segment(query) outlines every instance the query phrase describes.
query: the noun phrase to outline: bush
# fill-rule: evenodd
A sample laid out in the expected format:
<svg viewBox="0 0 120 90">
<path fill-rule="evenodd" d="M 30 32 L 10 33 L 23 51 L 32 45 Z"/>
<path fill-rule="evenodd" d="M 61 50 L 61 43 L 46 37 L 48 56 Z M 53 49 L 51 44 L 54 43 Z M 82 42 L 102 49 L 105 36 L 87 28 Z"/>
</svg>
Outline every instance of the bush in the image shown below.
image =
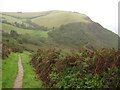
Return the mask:
<svg viewBox="0 0 120 90">
<path fill-rule="evenodd" d="M 82 48 L 79 50 L 70 54 L 61 53 L 61 50 L 56 49 L 54 48 L 50 48 L 52 49 L 44 50 L 45 49 L 40 49 L 35 53 L 32 56 L 31 64 L 32 64 L 35 69 L 35 70 L 39 77 L 43 82 L 43 85 L 52 88 L 104 88 L 119 87 L 120 85 L 119 80 L 120 82 L 119 72 L 120 74 L 120 51 L 118 51 L 114 49 L 105 49 L 107 48 L 99 49 L 95 49 L 92 51 Z"/>
<path fill-rule="evenodd" d="M 7 58 L 10 54 L 10 52 L 9 48 L 5 45 L 3 43 L 2 50 L 2 59 L 3 59 Z"/>
</svg>

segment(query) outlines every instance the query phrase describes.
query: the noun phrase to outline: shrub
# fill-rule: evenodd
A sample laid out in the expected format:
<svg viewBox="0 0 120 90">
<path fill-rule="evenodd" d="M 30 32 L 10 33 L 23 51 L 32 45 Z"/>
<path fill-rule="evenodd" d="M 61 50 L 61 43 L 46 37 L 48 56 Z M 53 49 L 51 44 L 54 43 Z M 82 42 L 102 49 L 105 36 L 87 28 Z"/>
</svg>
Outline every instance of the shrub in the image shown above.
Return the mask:
<svg viewBox="0 0 120 90">
<path fill-rule="evenodd" d="M 52 48 L 47 50 L 43 49 L 40 49 L 35 53 L 32 55 L 31 65 L 32 64 L 35 69 L 35 70 L 39 77 L 43 82 L 43 86 L 44 85 L 51 88 L 104 88 L 119 87 L 120 85 L 120 79 L 119 75 L 120 71 L 120 51 L 118 51 L 114 49 L 105 49 L 107 48 L 99 49 L 93 49 L 93 51 L 82 48 L 79 50 L 73 53 L 69 54 L 62 53 L 61 50 L 59 50 L 55 48 Z"/>
</svg>

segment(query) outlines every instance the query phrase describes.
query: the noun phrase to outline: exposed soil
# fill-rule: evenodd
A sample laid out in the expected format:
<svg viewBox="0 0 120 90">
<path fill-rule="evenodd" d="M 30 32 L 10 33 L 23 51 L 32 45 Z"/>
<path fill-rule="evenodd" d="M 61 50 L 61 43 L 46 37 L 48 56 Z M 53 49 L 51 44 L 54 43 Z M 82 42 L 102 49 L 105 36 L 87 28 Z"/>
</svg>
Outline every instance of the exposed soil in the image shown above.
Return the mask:
<svg viewBox="0 0 120 90">
<path fill-rule="evenodd" d="M 18 60 L 18 73 L 16 78 L 14 82 L 14 87 L 12 88 L 22 88 L 22 81 L 24 73 L 23 67 L 22 64 L 22 60 L 20 55 L 18 55 L 19 59 Z"/>
</svg>

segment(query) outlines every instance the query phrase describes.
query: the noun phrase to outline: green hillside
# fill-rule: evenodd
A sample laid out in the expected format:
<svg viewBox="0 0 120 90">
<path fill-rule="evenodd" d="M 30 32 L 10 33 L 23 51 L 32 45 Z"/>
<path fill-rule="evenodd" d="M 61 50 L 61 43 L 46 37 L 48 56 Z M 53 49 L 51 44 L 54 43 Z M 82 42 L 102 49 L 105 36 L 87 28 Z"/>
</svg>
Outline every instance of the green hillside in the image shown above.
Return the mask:
<svg viewBox="0 0 120 90">
<path fill-rule="evenodd" d="M 15 30 L 16 31 L 20 34 L 28 34 L 32 36 L 44 37 L 48 37 L 48 34 L 47 34 L 49 31 L 35 30 L 22 29 L 11 25 L 6 24 L 2 24 L 2 27 L 3 31 L 8 32 L 6 33 L 10 33 L 11 30 Z"/>
<path fill-rule="evenodd" d="M 64 25 L 57 29 L 53 31 L 49 32 L 49 36 L 52 37 L 53 40 L 60 44 L 69 45 L 76 47 L 84 46 L 87 47 L 91 47 L 91 46 L 99 48 L 102 47 L 112 47 L 117 48 L 118 46 L 118 36 L 114 33 L 105 29 L 97 23 L 73 23 L 65 25 Z"/>
<path fill-rule="evenodd" d="M 17 88 L 59 88 L 63 89 L 70 88 L 76 89 L 85 88 L 120 88 L 120 74 L 119 76 L 120 70 L 120 50 L 118 50 L 118 45 L 120 45 L 118 35 L 107 29 L 101 26 L 100 24 L 93 21 L 87 16 L 83 14 L 76 12 L 65 11 L 61 11 L 53 10 L 55 11 L 35 12 L 30 13 L 26 12 L 6 12 L 0 13 L 0 36 L 2 36 L 2 40 L 0 46 L 2 46 L 0 54 L 2 58 L 3 68 L 0 67 L 0 73 L 3 72 L 2 76 L 3 80 L 1 83 L 3 88 L 16 88 L 16 86 L 19 85 Z"/>
<path fill-rule="evenodd" d="M 30 18 L 35 17 L 46 14 L 50 13 L 52 11 L 45 11 L 43 12 L 2 12 L 2 14 L 3 14 L 16 17 L 23 18 Z"/>
<path fill-rule="evenodd" d="M 25 21 L 25 19 L 21 19 L 13 17 L 6 15 L 0 14 L 0 18 L 2 18 L 2 20 L 6 20 L 11 23 L 12 23 L 16 22 L 21 23 Z"/>
<path fill-rule="evenodd" d="M 43 45 L 41 46 L 45 45 L 48 40 L 46 39 L 48 36 L 48 34 L 46 34 L 50 31 L 36 30 L 32 30 L 19 28 L 8 24 L 2 24 L 2 28 L 3 32 L 2 37 L 3 35 L 2 39 L 3 43 L 9 47 L 13 49 L 22 49 L 22 48 L 26 50 L 30 50 L 35 51 L 39 48 L 39 46 Z M 13 30 L 14 32 L 12 35 Z"/>
<path fill-rule="evenodd" d="M 32 21 L 33 22 L 39 25 L 47 26 L 49 28 L 58 27 L 62 25 L 69 24 L 67 23 L 80 22 L 84 22 L 89 23 L 92 21 L 89 19 L 88 18 L 86 15 L 78 13 L 69 12 L 67 11 L 68 12 L 64 11 L 56 11 L 56 13 L 51 13 L 48 15 L 36 18 L 33 18 Z"/>
<path fill-rule="evenodd" d="M 24 43 L 22 45 L 33 50 L 37 48 L 38 48 L 39 45 L 43 47 L 52 46 L 58 47 L 66 49 L 67 48 L 78 48 L 81 46 L 88 48 L 93 47 L 101 48 L 102 47 L 107 47 L 112 48 L 110 47 L 117 48 L 118 46 L 118 36 L 114 33 L 104 28 L 99 24 L 92 21 L 89 17 L 84 14 L 81 14 L 77 12 L 63 11 L 53 10 L 55 11 L 36 12 L 30 12 L 32 13 L 26 12 L 3 12 L 2 19 L 2 20 L 6 20 L 6 22 L 3 22 L 2 26 L 4 32 L 10 34 L 11 30 L 17 31 L 15 32 L 19 34 L 20 34 L 18 38 L 22 38 L 22 39 Z M 28 43 L 25 43 L 25 37 L 26 39 Z"/>
</svg>

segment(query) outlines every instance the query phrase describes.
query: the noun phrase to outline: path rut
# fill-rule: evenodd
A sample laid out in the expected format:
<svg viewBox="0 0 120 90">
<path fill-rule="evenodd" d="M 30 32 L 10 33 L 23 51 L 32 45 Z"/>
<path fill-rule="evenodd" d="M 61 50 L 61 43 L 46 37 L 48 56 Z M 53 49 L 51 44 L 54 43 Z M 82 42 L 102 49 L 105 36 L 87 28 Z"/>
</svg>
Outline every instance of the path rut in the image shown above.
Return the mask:
<svg viewBox="0 0 120 90">
<path fill-rule="evenodd" d="M 22 88 L 22 81 L 24 73 L 23 65 L 22 64 L 22 60 L 20 55 L 18 55 L 19 59 L 18 60 L 18 73 L 16 78 L 14 82 L 14 87 L 12 88 Z"/>
</svg>

